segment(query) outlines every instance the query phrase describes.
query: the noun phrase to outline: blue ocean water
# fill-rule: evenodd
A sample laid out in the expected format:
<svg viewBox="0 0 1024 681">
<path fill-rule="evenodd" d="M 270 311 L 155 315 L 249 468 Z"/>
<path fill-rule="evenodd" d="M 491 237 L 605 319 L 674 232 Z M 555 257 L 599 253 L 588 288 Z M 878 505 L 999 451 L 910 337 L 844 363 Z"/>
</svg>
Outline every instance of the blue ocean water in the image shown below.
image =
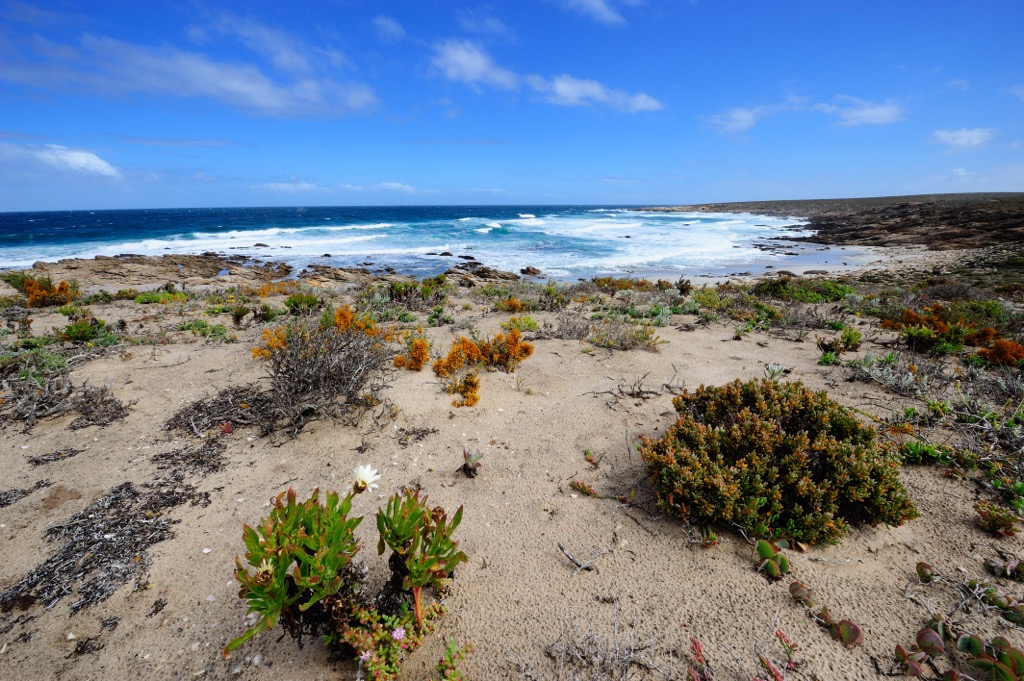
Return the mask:
<svg viewBox="0 0 1024 681">
<path fill-rule="evenodd" d="M 559 278 L 633 274 L 725 275 L 739 271 L 762 271 L 767 266 L 785 269 L 787 262 L 813 249 L 771 239 L 807 234 L 804 220 L 741 214 L 677 213 L 646 212 L 620 207 L 568 206 L 438 206 L 410 207 L 214 208 L 0 213 L 0 268 L 30 267 L 34 262 L 122 254 L 215 253 L 290 263 L 297 271 L 313 262 L 338 267 L 391 267 L 402 273 L 428 277 L 461 262 L 457 256 L 470 256 L 488 266 L 517 272 L 528 265 L 540 269 L 544 276 Z"/>
</svg>

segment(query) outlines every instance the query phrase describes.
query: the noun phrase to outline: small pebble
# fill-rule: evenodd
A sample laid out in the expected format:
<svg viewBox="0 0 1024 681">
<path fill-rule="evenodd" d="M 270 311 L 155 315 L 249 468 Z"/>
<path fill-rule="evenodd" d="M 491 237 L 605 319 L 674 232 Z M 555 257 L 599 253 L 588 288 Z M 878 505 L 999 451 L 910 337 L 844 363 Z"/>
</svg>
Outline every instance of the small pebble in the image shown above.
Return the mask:
<svg viewBox="0 0 1024 681">
<path fill-rule="evenodd" d="M 208 554 L 212 552 L 212 549 L 208 548 L 205 548 L 202 550 L 203 554 Z"/>
<path fill-rule="evenodd" d="M 206 600 L 211 603 L 216 602 L 217 598 L 213 594 L 206 596 Z"/>
<path fill-rule="evenodd" d="M 252 661 L 252 665 L 255 667 L 259 667 L 262 661 L 262 657 L 260 653 L 258 653 L 253 656 Z"/>
<path fill-rule="evenodd" d="M 29 448 L 29 445 L 21 445 L 20 448 L 24 450 Z"/>
<path fill-rule="evenodd" d="M 68 641 L 72 641 L 77 639 L 77 636 L 73 633 L 68 633 L 67 635 L 67 639 Z"/>
</svg>

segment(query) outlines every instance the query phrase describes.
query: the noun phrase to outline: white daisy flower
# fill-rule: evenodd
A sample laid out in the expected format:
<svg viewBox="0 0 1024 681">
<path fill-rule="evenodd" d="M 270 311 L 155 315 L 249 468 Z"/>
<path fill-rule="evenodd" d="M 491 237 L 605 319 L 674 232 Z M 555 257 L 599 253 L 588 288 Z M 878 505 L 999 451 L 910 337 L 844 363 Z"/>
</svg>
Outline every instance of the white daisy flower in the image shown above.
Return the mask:
<svg viewBox="0 0 1024 681">
<path fill-rule="evenodd" d="M 357 493 L 363 492 L 368 489 L 375 490 L 379 486 L 377 483 L 381 478 L 378 472 L 369 465 L 361 465 L 353 469 L 354 483 L 354 488 Z"/>
</svg>

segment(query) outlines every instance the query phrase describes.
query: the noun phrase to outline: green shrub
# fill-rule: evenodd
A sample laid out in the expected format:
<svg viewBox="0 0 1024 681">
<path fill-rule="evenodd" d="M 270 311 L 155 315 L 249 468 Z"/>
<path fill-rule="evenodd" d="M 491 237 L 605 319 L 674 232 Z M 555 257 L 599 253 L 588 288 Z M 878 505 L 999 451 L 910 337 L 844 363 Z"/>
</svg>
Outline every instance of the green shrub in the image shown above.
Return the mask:
<svg viewBox="0 0 1024 681">
<path fill-rule="evenodd" d="M 77 343 L 94 341 L 100 336 L 105 334 L 106 323 L 102 320 L 92 318 L 87 319 L 80 319 L 69 324 L 60 331 L 60 339 Z"/>
<path fill-rule="evenodd" d="M 298 315 L 310 315 L 322 306 L 323 303 L 317 295 L 310 293 L 293 293 L 285 300 L 284 304 L 290 313 Z"/>
<path fill-rule="evenodd" d="M 503 322 L 499 325 L 507 331 L 514 330 L 522 332 L 527 331 L 535 332 L 539 330 L 539 325 L 533 318 L 528 315 L 510 317 L 507 322 Z"/>
<path fill-rule="evenodd" d="M 191 331 L 194 335 L 206 338 L 211 341 L 226 342 L 233 342 L 235 339 L 233 335 L 229 337 L 227 327 L 222 324 L 210 324 L 206 321 L 202 319 L 196 319 L 178 324 L 178 331 Z"/>
<path fill-rule="evenodd" d="M 150 291 L 137 294 L 134 298 L 134 302 L 141 304 L 167 304 L 171 303 L 184 302 L 189 299 L 188 294 L 180 292 L 170 292 L 163 290 L 157 291 Z M 119 290 L 118 297 L 122 294 Z"/>
<path fill-rule="evenodd" d="M 837 542 L 853 523 L 898 525 L 918 514 L 898 479 L 899 459 L 892 447 L 877 442 L 874 429 L 861 424 L 853 414 L 821 393 L 812 392 L 799 383 L 756 380 L 700 389 L 675 398 L 674 405 L 681 416 L 661 439 L 645 438 L 640 448 L 661 508 L 669 514 L 704 525 L 718 522 L 735 524 L 759 537 L 785 537 L 810 543 Z"/>
</svg>

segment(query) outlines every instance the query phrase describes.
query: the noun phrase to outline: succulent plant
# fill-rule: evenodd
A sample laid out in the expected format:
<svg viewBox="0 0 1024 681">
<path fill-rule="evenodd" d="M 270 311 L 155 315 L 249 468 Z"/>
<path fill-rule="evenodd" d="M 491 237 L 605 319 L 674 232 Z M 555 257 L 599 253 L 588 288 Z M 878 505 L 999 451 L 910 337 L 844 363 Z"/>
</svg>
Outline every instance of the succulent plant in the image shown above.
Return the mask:
<svg viewBox="0 0 1024 681">
<path fill-rule="evenodd" d="M 466 477 L 473 478 L 478 474 L 482 465 L 480 461 L 485 454 L 481 452 L 471 452 L 468 448 L 463 447 L 464 464 L 459 469 Z"/>
<path fill-rule="evenodd" d="M 937 576 L 932 566 L 925 562 L 918 562 L 916 566 L 916 571 L 919 581 L 923 584 L 931 583 Z"/>
<path fill-rule="evenodd" d="M 762 539 L 757 541 L 756 546 L 756 551 L 761 561 L 757 569 L 762 572 L 771 580 L 777 580 L 789 573 L 790 569 L 789 561 L 778 545 Z"/>
</svg>

